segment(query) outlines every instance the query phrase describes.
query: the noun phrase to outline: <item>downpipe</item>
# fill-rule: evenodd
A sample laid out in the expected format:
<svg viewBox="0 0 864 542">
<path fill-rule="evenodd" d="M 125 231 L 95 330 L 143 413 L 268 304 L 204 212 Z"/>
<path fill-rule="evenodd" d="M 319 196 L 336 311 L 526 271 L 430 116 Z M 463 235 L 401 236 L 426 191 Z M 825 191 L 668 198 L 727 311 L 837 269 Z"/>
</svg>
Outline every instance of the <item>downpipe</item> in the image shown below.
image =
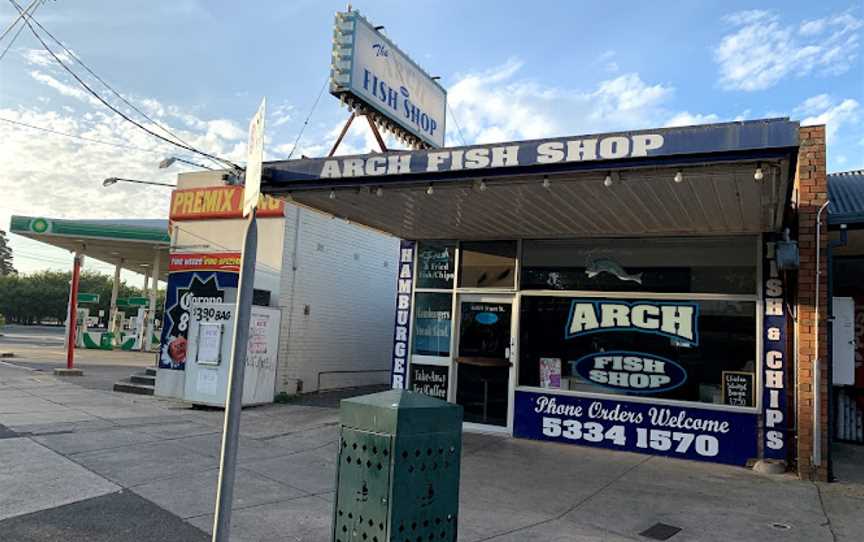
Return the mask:
<svg viewBox="0 0 864 542">
<path fill-rule="evenodd" d="M 817 213 L 816 234 L 816 266 L 814 312 L 814 347 L 813 378 L 813 441 L 812 464 L 815 468 L 820 467 L 822 462 L 822 446 L 820 417 L 821 413 L 821 365 L 819 345 L 819 315 L 821 271 L 821 238 L 822 214 L 829 204 L 831 200 L 826 200 L 819 209 Z"/>
</svg>

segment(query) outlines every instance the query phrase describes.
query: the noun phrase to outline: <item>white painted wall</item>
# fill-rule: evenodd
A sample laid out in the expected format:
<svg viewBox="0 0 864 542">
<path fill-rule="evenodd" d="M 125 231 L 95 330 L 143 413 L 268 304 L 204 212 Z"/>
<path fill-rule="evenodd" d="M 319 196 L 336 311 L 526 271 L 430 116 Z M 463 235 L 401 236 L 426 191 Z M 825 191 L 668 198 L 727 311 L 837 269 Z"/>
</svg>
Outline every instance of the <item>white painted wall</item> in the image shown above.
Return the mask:
<svg viewBox="0 0 864 542">
<path fill-rule="evenodd" d="M 371 372 L 356 374 L 326 374 L 332 371 L 389 371 L 394 328 L 396 269 L 399 243 L 398 239 L 313 211 L 288 204 L 286 210 L 280 305 L 283 311 L 276 390 L 295 393 L 299 383 L 304 393 L 318 390 L 318 373 L 326 373 L 321 375 L 321 390 L 389 382 L 389 372 Z"/>
</svg>

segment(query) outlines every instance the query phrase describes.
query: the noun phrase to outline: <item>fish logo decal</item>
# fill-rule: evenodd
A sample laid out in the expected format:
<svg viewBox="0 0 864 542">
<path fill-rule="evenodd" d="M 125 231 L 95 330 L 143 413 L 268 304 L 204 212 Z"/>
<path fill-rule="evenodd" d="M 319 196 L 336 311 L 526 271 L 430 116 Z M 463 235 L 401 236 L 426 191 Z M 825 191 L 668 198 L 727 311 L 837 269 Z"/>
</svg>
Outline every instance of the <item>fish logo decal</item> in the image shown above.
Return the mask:
<svg viewBox="0 0 864 542">
<path fill-rule="evenodd" d="M 642 283 L 642 273 L 629 274 L 617 261 L 606 258 L 601 258 L 590 261 L 585 271 L 588 278 L 592 278 L 604 272 L 612 275 L 622 281 L 631 281 L 641 285 Z"/>
</svg>

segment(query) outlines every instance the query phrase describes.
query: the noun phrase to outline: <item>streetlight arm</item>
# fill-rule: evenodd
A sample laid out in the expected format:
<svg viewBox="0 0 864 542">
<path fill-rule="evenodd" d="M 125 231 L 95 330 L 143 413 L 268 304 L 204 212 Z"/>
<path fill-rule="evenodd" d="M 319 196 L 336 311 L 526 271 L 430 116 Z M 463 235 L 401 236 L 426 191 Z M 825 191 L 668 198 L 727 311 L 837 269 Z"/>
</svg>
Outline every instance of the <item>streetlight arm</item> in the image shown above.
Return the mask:
<svg viewBox="0 0 864 542">
<path fill-rule="evenodd" d="M 215 169 L 199 163 L 178 157 L 170 157 L 161 161 L 158 166 L 161 169 L 168 168 L 176 162 L 180 162 L 197 167 L 213 171 Z"/>
<path fill-rule="evenodd" d="M 168 183 L 163 183 L 151 181 L 146 181 L 131 179 L 114 177 L 110 177 L 103 180 L 103 186 L 107 187 L 117 183 L 118 182 L 125 182 L 139 184 L 159 186 L 167 187 L 176 188 L 176 185 Z"/>
</svg>

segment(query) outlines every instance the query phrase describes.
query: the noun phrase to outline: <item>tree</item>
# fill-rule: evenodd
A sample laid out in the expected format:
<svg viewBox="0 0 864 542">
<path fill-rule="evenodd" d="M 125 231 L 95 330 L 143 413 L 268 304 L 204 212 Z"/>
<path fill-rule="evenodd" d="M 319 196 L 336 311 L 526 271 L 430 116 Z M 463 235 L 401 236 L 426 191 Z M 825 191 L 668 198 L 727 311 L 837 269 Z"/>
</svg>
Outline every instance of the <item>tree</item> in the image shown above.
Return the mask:
<svg viewBox="0 0 864 542">
<path fill-rule="evenodd" d="M 61 324 L 66 318 L 71 272 L 42 271 L 25 275 L 12 274 L 0 277 L 0 313 L 6 317 L 7 321 L 22 324 L 36 324 L 48 319 Z M 97 316 L 99 310 L 104 310 L 105 320 L 110 313 L 110 302 L 113 277 L 90 271 L 81 272 L 79 292 L 98 293 L 100 298 L 99 303 L 88 305 L 79 305 L 90 307 L 91 316 Z M 142 296 L 141 290 L 121 282 L 119 286 L 119 297 Z M 161 290 L 157 303 L 157 317 L 161 317 L 161 309 L 160 305 L 164 304 L 164 294 Z M 136 308 L 125 311 L 129 317 L 137 312 Z"/>
<path fill-rule="evenodd" d="M 12 259 L 12 250 L 9 246 L 6 232 L 4 230 L 0 230 L 0 276 L 4 276 L 18 273 L 13 266 Z"/>
</svg>

